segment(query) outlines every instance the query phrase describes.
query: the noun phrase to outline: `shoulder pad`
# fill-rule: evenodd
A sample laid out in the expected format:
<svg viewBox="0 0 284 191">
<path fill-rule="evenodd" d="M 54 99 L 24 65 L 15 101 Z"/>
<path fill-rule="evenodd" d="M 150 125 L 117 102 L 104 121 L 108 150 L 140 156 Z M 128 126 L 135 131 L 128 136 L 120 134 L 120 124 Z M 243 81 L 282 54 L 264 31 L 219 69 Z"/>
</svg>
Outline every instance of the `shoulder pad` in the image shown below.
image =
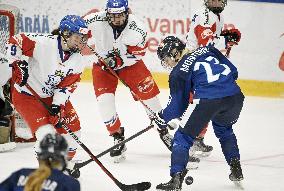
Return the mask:
<svg viewBox="0 0 284 191">
<path fill-rule="evenodd" d="M 133 16 L 135 15 L 130 14 L 129 17 L 128 23 L 126 28 L 127 30 L 125 34 L 127 35 L 128 40 L 130 40 L 131 44 L 128 45 L 136 45 L 140 44 L 145 45 L 146 42 L 147 32 L 143 23 L 135 17 Z"/>
</svg>

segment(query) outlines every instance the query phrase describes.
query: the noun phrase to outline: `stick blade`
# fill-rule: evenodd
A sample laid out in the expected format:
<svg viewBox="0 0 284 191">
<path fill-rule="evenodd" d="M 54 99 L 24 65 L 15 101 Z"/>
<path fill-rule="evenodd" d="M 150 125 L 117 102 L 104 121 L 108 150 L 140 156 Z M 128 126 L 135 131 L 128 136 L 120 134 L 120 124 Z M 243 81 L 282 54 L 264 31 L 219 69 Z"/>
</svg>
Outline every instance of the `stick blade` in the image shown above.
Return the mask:
<svg viewBox="0 0 284 191">
<path fill-rule="evenodd" d="M 140 182 L 140 183 L 128 185 L 122 184 L 119 186 L 122 191 L 142 191 L 150 189 L 151 185 L 151 183 L 149 182 Z"/>
</svg>

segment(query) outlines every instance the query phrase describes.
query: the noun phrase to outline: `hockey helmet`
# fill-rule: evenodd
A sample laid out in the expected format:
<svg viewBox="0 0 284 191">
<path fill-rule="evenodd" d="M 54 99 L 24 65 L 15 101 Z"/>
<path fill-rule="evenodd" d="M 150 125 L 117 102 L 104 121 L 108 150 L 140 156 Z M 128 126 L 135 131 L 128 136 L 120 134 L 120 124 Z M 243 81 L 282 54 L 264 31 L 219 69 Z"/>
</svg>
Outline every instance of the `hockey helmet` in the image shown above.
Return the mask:
<svg viewBox="0 0 284 191">
<path fill-rule="evenodd" d="M 174 60 L 178 52 L 182 52 L 185 48 L 185 44 L 178 38 L 174 36 L 168 36 L 162 41 L 158 47 L 157 52 L 158 57 L 161 61 L 162 66 L 166 69 L 171 69 L 164 61 L 166 57 L 168 57 Z M 174 50 L 176 50 L 175 53 L 174 52 L 173 54 Z"/>
<path fill-rule="evenodd" d="M 108 13 L 115 14 L 122 13 L 128 11 L 128 0 L 108 0 L 106 6 L 106 10 Z"/>
<path fill-rule="evenodd" d="M 63 170 L 66 166 L 67 152 L 68 146 L 67 142 L 64 137 L 58 134 L 47 134 L 42 140 L 40 143 L 40 149 L 38 153 L 38 158 L 41 160 L 46 160 L 51 162 L 54 161 L 59 161 L 62 165 Z"/>
<path fill-rule="evenodd" d="M 75 15 L 67 15 L 61 20 L 59 28 L 60 29 L 60 33 L 63 38 L 63 42 L 66 44 L 69 49 L 70 52 L 76 53 L 81 51 L 87 45 L 87 41 L 91 36 L 91 32 L 88 28 L 85 21 L 79 16 Z"/>
<path fill-rule="evenodd" d="M 214 5 L 212 1 L 213 0 L 204 0 L 204 3 L 207 8 L 214 13 L 217 14 L 221 13 L 224 9 L 227 4 L 227 0 L 217 0 L 219 4 L 217 7 L 215 2 Z"/>
<path fill-rule="evenodd" d="M 109 0 L 107 1 L 106 10 L 107 14 L 108 22 L 112 28 L 120 31 L 121 32 L 125 27 L 128 21 L 128 0 Z"/>
<path fill-rule="evenodd" d="M 61 20 L 60 25 L 60 29 L 61 33 L 65 33 L 63 32 L 68 31 L 72 33 L 83 34 L 81 35 L 88 34 L 89 34 L 89 31 L 87 26 L 85 22 L 80 16 L 74 15 L 67 15 Z"/>
</svg>

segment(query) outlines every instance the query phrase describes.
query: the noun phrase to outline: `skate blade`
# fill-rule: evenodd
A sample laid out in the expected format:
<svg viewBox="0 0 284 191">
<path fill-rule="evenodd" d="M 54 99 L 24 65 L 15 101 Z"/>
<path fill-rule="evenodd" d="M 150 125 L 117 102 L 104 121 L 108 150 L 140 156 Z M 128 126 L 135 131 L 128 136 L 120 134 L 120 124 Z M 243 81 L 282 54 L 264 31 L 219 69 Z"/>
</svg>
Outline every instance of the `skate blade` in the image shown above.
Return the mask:
<svg viewBox="0 0 284 191">
<path fill-rule="evenodd" d="M 241 181 L 233 181 L 234 184 L 236 188 L 240 190 L 244 190 L 244 187 Z"/>
<path fill-rule="evenodd" d="M 197 151 L 191 156 L 198 158 L 205 158 L 211 155 L 211 151 L 207 152 Z"/>
<path fill-rule="evenodd" d="M 199 168 L 199 164 L 196 162 L 189 162 L 186 167 L 186 169 L 191 170 L 195 170 Z"/>
<path fill-rule="evenodd" d="M 173 189 L 175 190 L 171 189 L 170 191 L 182 191 L 182 189 Z M 156 189 L 156 191 L 166 191 L 168 190 L 160 189 Z"/>
</svg>

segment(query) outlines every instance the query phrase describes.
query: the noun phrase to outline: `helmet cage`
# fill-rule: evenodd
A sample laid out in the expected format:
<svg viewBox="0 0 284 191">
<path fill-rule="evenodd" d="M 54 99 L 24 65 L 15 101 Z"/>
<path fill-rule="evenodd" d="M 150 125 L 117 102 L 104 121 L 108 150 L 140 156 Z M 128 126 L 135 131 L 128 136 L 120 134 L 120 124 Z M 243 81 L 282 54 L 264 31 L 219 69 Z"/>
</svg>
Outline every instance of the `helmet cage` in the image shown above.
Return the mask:
<svg viewBox="0 0 284 191">
<path fill-rule="evenodd" d="M 167 59 L 165 58 L 170 58 L 171 60 L 176 61 L 176 57 L 178 53 L 184 50 L 185 46 L 185 45 L 181 40 L 176 37 L 172 36 L 168 36 L 162 41 L 157 50 L 157 54 L 159 59 L 161 60 L 161 64 L 165 69 L 170 70 L 173 68 L 167 64 L 165 60 Z M 175 50 L 177 51 L 174 51 Z"/>
<path fill-rule="evenodd" d="M 74 15 L 67 15 L 61 20 L 59 28 L 60 29 L 60 33 L 63 38 L 64 43 L 67 44 L 69 43 L 67 42 L 71 36 L 71 35 L 75 33 L 81 37 L 80 42 L 82 44 L 86 44 L 87 42 L 87 40 L 91 35 L 90 31 L 87 26 L 85 22 L 80 16 Z M 80 52 L 81 47 L 80 49 L 77 43 L 74 46 L 70 47 L 67 45 L 68 47 L 70 52 L 75 53 Z"/>
</svg>

